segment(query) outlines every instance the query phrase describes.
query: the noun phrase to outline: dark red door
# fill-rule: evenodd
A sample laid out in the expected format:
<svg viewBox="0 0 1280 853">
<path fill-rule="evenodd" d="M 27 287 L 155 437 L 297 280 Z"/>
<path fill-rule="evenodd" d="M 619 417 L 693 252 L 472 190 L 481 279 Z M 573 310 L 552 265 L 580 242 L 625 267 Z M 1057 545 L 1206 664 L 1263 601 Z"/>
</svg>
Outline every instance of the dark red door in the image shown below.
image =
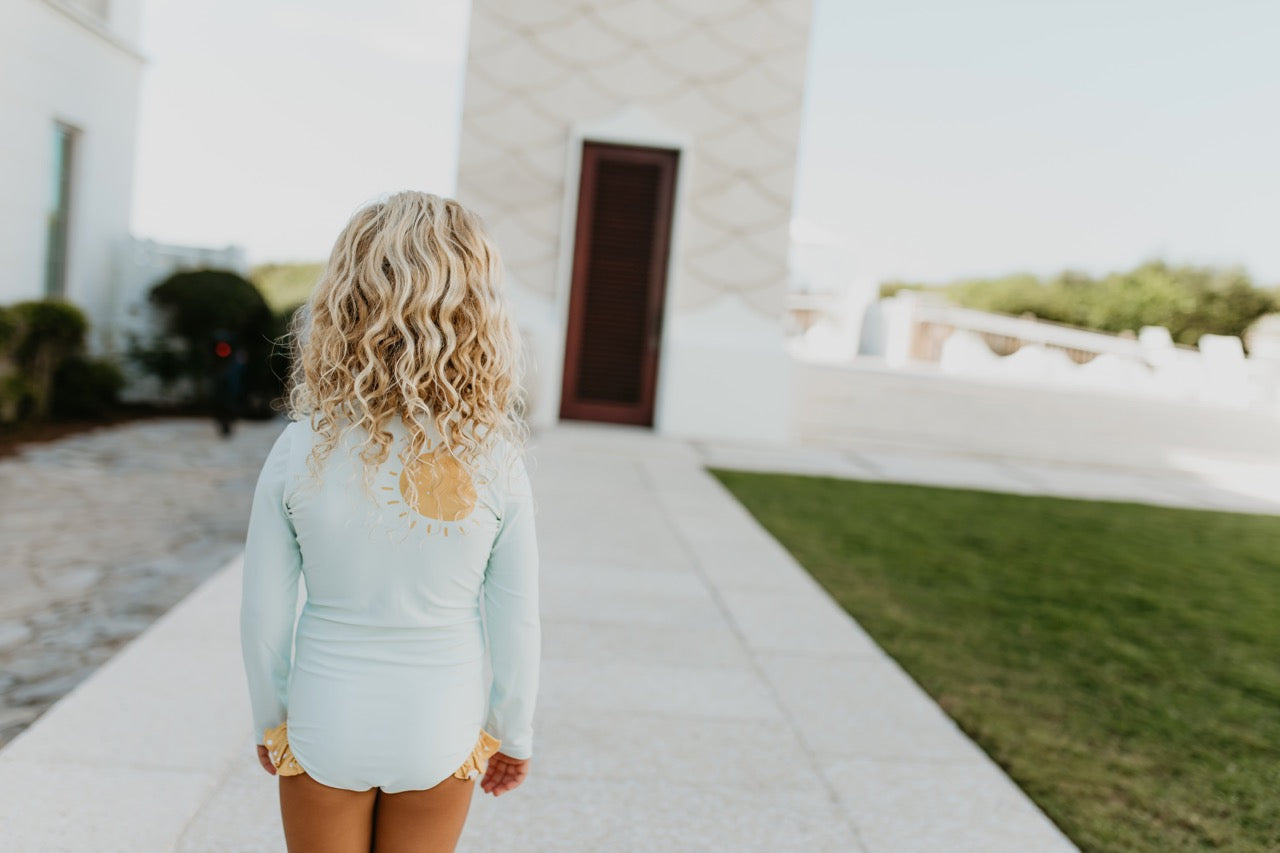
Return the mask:
<svg viewBox="0 0 1280 853">
<path fill-rule="evenodd" d="M 587 142 L 583 152 L 560 414 L 561 418 L 652 425 L 659 349 L 678 151 Z"/>
</svg>

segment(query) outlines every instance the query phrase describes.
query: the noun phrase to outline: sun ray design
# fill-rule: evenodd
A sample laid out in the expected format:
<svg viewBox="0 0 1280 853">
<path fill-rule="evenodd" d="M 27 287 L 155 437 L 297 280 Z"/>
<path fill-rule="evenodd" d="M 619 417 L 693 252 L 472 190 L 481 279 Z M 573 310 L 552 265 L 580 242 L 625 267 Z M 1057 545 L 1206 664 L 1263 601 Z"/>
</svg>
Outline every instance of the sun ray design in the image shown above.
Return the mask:
<svg viewBox="0 0 1280 853">
<path fill-rule="evenodd" d="M 405 470 L 400 473 L 399 482 L 401 497 L 420 515 L 442 521 L 459 521 L 467 517 L 474 509 L 477 499 L 476 487 L 462 463 L 441 446 L 434 451 L 419 457 L 413 471 Z M 408 495 L 411 476 L 417 491 L 415 499 L 411 502 Z"/>
<path fill-rule="evenodd" d="M 473 479 L 464 465 L 441 442 L 427 442 L 427 452 L 401 466 L 401 470 L 387 472 L 396 478 L 396 486 L 381 486 L 382 490 L 400 493 L 384 502 L 389 506 L 404 506 L 406 511 L 397 513 L 397 519 L 408 517 L 408 530 L 416 529 L 419 520 L 425 520 L 423 535 L 440 535 L 446 537 L 452 532 L 459 536 L 467 536 L 469 524 L 479 524 L 473 513 L 479 503 L 477 485 L 485 485 L 489 479 Z M 416 487 L 416 497 L 410 498 L 410 482 Z"/>
</svg>

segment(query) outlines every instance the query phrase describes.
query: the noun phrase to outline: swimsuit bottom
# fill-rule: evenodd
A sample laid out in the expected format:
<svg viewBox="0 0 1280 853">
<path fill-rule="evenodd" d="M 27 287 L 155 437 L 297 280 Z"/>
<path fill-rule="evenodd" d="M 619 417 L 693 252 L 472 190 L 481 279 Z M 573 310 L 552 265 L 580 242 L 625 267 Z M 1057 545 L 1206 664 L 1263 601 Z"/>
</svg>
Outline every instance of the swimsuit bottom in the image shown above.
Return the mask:
<svg viewBox="0 0 1280 853">
<path fill-rule="evenodd" d="M 264 732 L 265 744 L 272 762 L 280 776 L 300 775 L 306 772 L 294 757 L 288 743 L 287 721 Z M 473 778 L 485 770 L 490 756 L 497 751 L 501 741 L 481 728 L 478 740 L 471 753 L 463 763 L 452 775 L 465 780 Z"/>
</svg>

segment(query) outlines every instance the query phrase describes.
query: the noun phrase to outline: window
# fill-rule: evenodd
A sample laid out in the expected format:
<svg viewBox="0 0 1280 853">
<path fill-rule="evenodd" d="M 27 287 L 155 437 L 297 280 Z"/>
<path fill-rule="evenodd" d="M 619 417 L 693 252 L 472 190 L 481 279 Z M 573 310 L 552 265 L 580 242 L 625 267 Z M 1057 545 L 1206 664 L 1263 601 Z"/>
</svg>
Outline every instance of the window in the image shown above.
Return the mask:
<svg viewBox="0 0 1280 853">
<path fill-rule="evenodd" d="M 54 124 L 53 152 L 50 189 L 51 193 L 47 216 L 47 251 L 45 292 L 48 297 L 65 297 L 70 205 L 76 142 L 79 132 L 71 126 L 59 122 Z"/>
</svg>

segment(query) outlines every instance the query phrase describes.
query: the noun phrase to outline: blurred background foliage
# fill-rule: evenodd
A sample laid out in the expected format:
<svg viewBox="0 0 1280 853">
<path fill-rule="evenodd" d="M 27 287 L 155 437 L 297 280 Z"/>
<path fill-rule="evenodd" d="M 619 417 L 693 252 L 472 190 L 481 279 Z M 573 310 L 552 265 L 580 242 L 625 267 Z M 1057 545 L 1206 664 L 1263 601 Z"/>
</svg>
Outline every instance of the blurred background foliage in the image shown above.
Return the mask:
<svg viewBox="0 0 1280 853">
<path fill-rule="evenodd" d="M 247 357 L 243 377 L 244 411 L 252 417 L 270 417 L 272 401 L 282 394 L 289 361 L 284 339 L 292 311 L 274 311 L 254 283 L 231 271 L 210 269 L 177 272 L 153 287 L 148 296 L 163 316 L 163 330 L 148 340 L 135 338 L 130 345 L 130 358 L 168 386 L 180 379 L 189 379 L 195 397 L 188 401 L 204 408 L 212 405 L 220 362 L 215 350 L 218 340 L 227 340 Z"/>
<path fill-rule="evenodd" d="M 285 339 L 293 313 L 304 301 L 317 280 L 324 264 L 270 264 L 255 268 L 253 282 L 229 270 L 206 269 L 178 272 L 155 285 L 148 296 L 162 316 L 162 326 L 149 336 L 129 333 L 125 358 L 168 388 L 187 377 L 191 394 L 176 404 L 180 409 L 193 404 L 197 411 L 210 408 L 217 381 L 216 341 L 226 338 L 247 355 L 243 377 L 244 415 L 252 417 L 272 417 L 274 401 L 282 395 L 290 364 Z M 86 353 L 87 317 L 79 307 L 62 299 L 40 299 L 0 305 L 0 427 L 112 416 L 122 410 L 121 395 L 127 380 L 121 365 L 112 359 L 91 357 Z"/>
<path fill-rule="evenodd" d="M 125 382 L 124 375 L 114 362 L 88 356 L 85 351 L 88 321 L 83 311 L 73 304 L 59 299 L 21 301 L 0 307 L 0 424 L 28 421 L 43 421 L 51 418 L 98 417 L 115 405 Z"/>
<path fill-rule="evenodd" d="M 881 296 L 890 296 L 904 289 L 936 292 L 960 306 L 1009 315 L 1033 315 L 1039 319 L 1113 333 L 1154 325 L 1167 327 L 1176 343 L 1195 345 L 1203 334 L 1241 336 L 1257 318 L 1280 310 L 1280 290 L 1256 286 L 1246 271 L 1237 267 L 1221 268 L 1185 265 L 1176 266 L 1154 259 L 1127 271 L 1111 273 L 1098 278 L 1069 270 L 1047 279 L 1029 274 L 1016 274 L 995 278 L 966 279 L 939 286 L 893 280 L 881 285 Z"/>
<path fill-rule="evenodd" d="M 325 267 L 322 262 L 309 263 L 269 263 L 252 267 L 248 278 L 258 289 L 272 310 L 278 312 L 290 312 L 306 301 Z"/>
</svg>

